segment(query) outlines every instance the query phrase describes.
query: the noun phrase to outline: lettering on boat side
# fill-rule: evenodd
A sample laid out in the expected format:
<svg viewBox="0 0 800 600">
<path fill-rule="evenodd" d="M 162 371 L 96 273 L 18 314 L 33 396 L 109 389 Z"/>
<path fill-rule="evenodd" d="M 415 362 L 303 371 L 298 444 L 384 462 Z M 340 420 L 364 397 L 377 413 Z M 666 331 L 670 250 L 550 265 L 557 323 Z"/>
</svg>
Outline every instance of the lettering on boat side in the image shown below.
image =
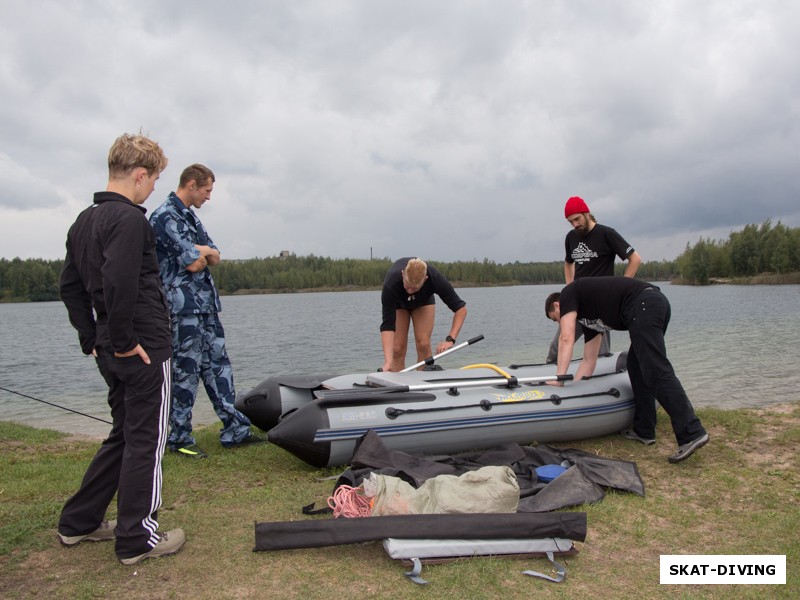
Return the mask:
<svg viewBox="0 0 800 600">
<path fill-rule="evenodd" d="M 491 394 L 495 397 L 495 401 L 502 402 L 515 402 L 527 400 L 535 400 L 544 398 L 545 396 L 544 392 L 537 390 L 529 390 L 531 391 L 515 392 L 507 395 L 501 394 Z"/>
<path fill-rule="evenodd" d="M 377 412 L 373 410 L 363 410 L 357 411 L 346 412 L 342 414 L 341 421 L 347 423 L 361 421 L 372 421 L 376 420 L 377 416 Z"/>
</svg>

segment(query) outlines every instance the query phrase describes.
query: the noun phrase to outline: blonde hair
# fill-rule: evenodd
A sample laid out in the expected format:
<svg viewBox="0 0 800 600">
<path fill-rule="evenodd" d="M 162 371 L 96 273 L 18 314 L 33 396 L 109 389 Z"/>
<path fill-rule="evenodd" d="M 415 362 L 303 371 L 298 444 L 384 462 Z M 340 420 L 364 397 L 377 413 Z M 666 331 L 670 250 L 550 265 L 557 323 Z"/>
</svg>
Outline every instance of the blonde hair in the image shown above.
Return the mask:
<svg viewBox="0 0 800 600">
<path fill-rule="evenodd" d="M 161 173 L 166 167 L 168 161 L 159 145 L 154 141 L 142 135 L 123 134 L 115 140 L 109 151 L 108 160 L 109 176 L 113 178 L 127 177 L 135 168 L 145 168 L 150 177 L 155 173 Z"/>
<path fill-rule="evenodd" d="M 414 287 L 421 287 L 427 274 L 427 264 L 422 260 L 418 258 L 411 258 L 408 262 L 404 270 L 404 274 L 407 282 Z"/>
</svg>

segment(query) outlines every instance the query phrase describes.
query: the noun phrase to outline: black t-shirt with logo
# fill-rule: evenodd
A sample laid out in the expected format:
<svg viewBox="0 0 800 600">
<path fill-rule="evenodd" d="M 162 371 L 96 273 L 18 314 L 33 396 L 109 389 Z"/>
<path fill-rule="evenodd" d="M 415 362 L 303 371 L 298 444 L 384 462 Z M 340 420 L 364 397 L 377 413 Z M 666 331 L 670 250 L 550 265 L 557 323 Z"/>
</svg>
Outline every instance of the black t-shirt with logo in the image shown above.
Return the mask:
<svg viewBox="0 0 800 600">
<path fill-rule="evenodd" d="M 620 234 L 612 228 L 599 224 L 595 224 L 591 231 L 584 236 L 574 229 L 567 234 L 565 241 L 566 256 L 564 260 L 568 263 L 575 263 L 575 279 L 600 276 L 613 276 L 615 257 L 618 256 L 624 261 L 634 252 L 634 248 L 624 240 Z"/>
</svg>

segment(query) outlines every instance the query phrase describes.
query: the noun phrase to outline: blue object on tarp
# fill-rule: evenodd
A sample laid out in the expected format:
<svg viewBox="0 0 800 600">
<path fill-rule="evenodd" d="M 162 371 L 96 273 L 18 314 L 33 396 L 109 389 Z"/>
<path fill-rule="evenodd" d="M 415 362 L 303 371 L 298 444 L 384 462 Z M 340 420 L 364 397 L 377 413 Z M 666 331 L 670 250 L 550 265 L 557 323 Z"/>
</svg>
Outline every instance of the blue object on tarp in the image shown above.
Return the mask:
<svg viewBox="0 0 800 600">
<path fill-rule="evenodd" d="M 551 481 L 566 471 L 566 468 L 560 465 L 551 464 L 540 466 L 535 469 L 537 477 L 540 482 L 546 483 Z"/>
</svg>

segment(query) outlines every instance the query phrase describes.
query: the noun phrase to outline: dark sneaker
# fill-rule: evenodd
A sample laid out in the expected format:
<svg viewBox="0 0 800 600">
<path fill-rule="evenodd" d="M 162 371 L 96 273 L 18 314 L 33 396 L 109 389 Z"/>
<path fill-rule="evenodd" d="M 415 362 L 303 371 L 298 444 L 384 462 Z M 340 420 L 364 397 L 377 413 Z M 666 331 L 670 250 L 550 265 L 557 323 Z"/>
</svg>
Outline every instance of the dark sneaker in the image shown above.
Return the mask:
<svg viewBox="0 0 800 600">
<path fill-rule="evenodd" d="M 706 433 L 700 437 L 688 443 L 679 446 L 677 452 L 668 457 L 668 461 L 671 463 L 678 463 L 688 458 L 697 450 L 709 442 L 709 435 Z"/>
<path fill-rule="evenodd" d="M 249 435 L 242 440 L 238 442 L 228 443 L 222 443 L 223 447 L 230 449 L 245 446 L 264 443 L 268 442 L 267 438 L 256 433 L 250 432 Z"/>
<path fill-rule="evenodd" d="M 85 535 L 68 536 L 58 533 L 58 538 L 62 545 L 69 547 L 74 546 L 83 541 L 90 541 L 94 542 L 103 541 L 107 541 L 115 539 L 114 530 L 118 521 L 114 520 L 109 521 L 103 521 L 99 527 L 94 531 Z"/>
<path fill-rule="evenodd" d="M 185 535 L 182 529 L 178 528 L 165 533 L 158 533 L 159 541 L 150 551 L 130 558 L 119 558 L 120 562 L 125 565 L 132 565 L 149 558 L 156 558 L 173 554 L 178 552 L 185 543 L 186 539 Z"/>
<path fill-rule="evenodd" d="M 627 429 L 619 432 L 621 436 L 627 439 L 638 441 L 645 445 L 653 445 L 656 441 L 655 439 L 647 438 L 642 437 L 635 433 L 634 429 Z"/>
<path fill-rule="evenodd" d="M 182 446 L 170 446 L 170 451 L 177 453 L 188 458 L 201 459 L 207 458 L 207 454 L 200 448 L 194 444 L 190 444 Z"/>
</svg>

